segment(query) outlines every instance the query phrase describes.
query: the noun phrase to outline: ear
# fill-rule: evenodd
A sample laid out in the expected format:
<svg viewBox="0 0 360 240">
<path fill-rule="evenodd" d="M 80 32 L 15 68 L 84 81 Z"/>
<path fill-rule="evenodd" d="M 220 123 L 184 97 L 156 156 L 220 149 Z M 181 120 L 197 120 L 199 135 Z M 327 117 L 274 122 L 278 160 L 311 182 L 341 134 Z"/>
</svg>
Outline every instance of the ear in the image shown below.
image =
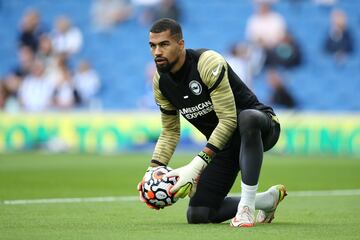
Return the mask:
<svg viewBox="0 0 360 240">
<path fill-rule="evenodd" d="M 181 49 L 184 49 L 185 45 L 184 40 L 182 39 L 178 41 L 178 43 Z"/>
</svg>

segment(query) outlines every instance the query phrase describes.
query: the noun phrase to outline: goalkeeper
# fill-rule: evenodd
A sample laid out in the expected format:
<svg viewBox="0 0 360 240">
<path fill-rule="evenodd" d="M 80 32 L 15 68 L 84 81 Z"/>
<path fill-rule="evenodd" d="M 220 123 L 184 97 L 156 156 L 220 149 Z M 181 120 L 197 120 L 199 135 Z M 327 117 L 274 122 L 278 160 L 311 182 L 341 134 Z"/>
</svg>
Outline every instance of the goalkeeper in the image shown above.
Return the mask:
<svg viewBox="0 0 360 240">
<path fill-rule="evenodd" d="M 189 164 L 169 172 L 167 176 L 178 176 L 178 182 L 171 190 L 178 197 L 190 196 L 187 218 L 189 223 L 198 223 L 221 222 L 232 218 L 231 225 L 237 227 L 252 227 L 255 222 L 255 208 L 269 209 L 266 211 L 259 211 L 257 222 L 271 222 L 277 205 L 284 197 L 286 193 L 284 186 L 280 185 L 270 188 L 268 195 L 262 193 L 257 195 L 259 176 L 263 158 L 263 152 L 272 148 L 276 143 L 279 137 L 280 127 L 278 120 L 272 108 L 261 103 L 254 94 L 241 80 L 234 72 L 221 55 L 214 51 L 205 49 L 195 50 L 185 48 L 181 27 L 177 22 L 171 19 L 160 19 L 153 24 L 150 30 L 149 45 L 156 64 L 157 70 L 153 79 L 153 88 L 155 100 L 161 111 L 162 130 L 154 150 L 150 166 L 167 165 L 172 157 L 180 137 L 180 114 L 206 136 L 207 144 Z M 226 197 L 241 170 L 241 197 Z M 274 197 L 269 207 L 266 198 L 269 194 Z"/>
</svg>

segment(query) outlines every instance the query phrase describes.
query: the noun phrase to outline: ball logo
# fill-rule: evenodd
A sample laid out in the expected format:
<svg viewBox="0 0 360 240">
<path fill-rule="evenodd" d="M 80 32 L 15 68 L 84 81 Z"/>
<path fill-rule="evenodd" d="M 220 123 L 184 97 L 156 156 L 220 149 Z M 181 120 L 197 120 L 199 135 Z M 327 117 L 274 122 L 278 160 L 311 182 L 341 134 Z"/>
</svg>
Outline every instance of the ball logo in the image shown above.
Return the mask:
<svg viewBox="0 0 360 240">
<path fill-rule="evenodd" d="M 189 84 L 189 87 L 192 92 L 196 95 L 200 95 L 202 91 L 202 87 L 201 84 L 197 81 L 196 80 L 192 80 Z"/>
</svg>

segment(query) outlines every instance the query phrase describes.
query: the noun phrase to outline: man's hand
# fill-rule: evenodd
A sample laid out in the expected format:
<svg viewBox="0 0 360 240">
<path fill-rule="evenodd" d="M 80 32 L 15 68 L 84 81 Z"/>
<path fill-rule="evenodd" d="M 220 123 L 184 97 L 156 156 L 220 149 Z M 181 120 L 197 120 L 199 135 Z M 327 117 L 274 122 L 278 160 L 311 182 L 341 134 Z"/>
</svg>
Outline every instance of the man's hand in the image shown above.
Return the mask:
<svg viewBox="0 0 360 240">
<path fill-rule="evenodd" d="M 198 180 L 202 172 L 211 160 L 209 156 L 205 152 L 200 152 L 198 156 L 197 156 L 188 164 L 180 168 L 173 170 L 166 174 L 167 177 L 177 177 L 177 183 L 172 187 L 170 191 L 175 194 L 175 197 L 182 198 L 186 197 L 188 194 L 191 198 L 195 193 Z"/>
</svg>

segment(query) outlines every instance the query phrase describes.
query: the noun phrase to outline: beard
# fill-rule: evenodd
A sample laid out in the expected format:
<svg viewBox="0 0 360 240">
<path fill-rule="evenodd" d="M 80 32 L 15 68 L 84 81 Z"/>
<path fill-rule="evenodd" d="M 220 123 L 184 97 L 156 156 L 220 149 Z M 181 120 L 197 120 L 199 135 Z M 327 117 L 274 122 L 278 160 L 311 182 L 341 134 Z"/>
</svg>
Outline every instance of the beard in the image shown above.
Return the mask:
<svg viewBox="0 0 360 240">
<path fill-rule="evenodd" d="M 174 61 L 171 63 L 166 58 L 162 58 L 158 57 L 160 58 L 155 58 L 155 61 L 154 59 L 156 66 L 156 67 L 158 71 L 159 72 L 163 73 L 167 73 L 171 71 L 171 70 L 178 61 L 179 60 L 178 58 Z M 157 61 L 158 60 L 160 59 L 165 62 L 161 63 L 163 64 L 158 64 Z"/>
</svg>

